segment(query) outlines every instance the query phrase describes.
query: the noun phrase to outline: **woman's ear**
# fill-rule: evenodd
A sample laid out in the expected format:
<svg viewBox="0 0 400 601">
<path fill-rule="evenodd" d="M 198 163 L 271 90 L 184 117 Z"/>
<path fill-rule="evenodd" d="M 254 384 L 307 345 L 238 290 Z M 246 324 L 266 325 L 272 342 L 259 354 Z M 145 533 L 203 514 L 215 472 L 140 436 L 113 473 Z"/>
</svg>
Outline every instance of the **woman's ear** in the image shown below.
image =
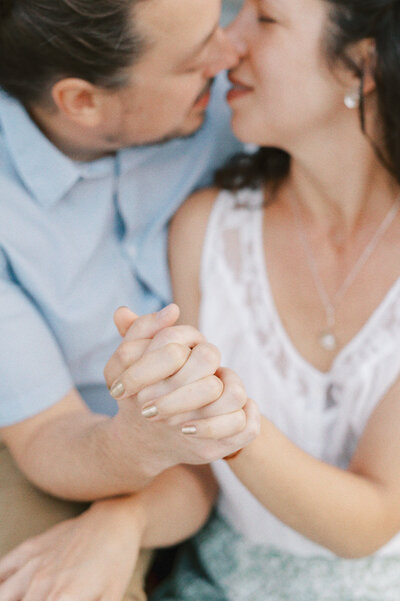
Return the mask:
<svg viewBox="0 0 400 601">
<path fill-rule="evenodd" d="M 352 76 L 352 80 L 349 84 L 344 99 L 344 103 L 348 109 L 352 109 L 359 108 L 361 100 L 361 92 L 365 98 L 372 93 L 373 93 L 376 87 L 375 77 L 376 61 L 376 48 L 373 40 L 367 39 L 358 44 L 352 55 L 352 59 L 359 71 L 362 75 Z"/>
<path fill-rule="evenodd" d="M 363 69 L 364 76 L 363 81 L 363 88 L 364 96 L 367 96 L 374 91 L 376 87 L 375 76 L 377 55 L 376 57 L 376 46 L 374 40 L 370 39 L 366 39 L 361 42 L 359 47 L 360 55 L 360 63 Z"/>
</svg>

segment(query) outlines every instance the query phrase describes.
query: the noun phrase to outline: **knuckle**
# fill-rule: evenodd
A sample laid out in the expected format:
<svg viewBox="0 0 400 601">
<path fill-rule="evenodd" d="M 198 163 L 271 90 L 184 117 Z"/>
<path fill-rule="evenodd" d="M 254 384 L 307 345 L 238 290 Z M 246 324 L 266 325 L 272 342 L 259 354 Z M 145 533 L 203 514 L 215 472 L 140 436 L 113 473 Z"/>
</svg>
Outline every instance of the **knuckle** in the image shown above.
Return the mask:
<svg viewBox="0 0 400 601">
<path fill-rule="evenodd" d="M 237 423 L 237 428 L 241 431 L 242 431 L 246 428 L 247 422 L 247 420 L 246 413 L 242 410 L 236 412 L 236 416 L 235 416 Z"/>
<path fill-rule="evenodd" d="M 221 359 L 220 353 L 216 346 L 209 343 L 202 343 L 197 346 L 197 352 L 200 356 L 204 362 L 211 364 L 218 367 Z"/>
<path fill-rule="evenodd" d="M 247 401 L 247 397 L 246 392 L 244 388 L 240 383 L 237 382 L 230 385 L 229 389 L 229 393 L 232 400 L 234 404 L 240 408 L 244 407 Z"/>
<path fill-rule="evenodd" d="M 183 332 L 185 339 L 197 340 L 199 344 L 200 343 L 206 343 L 206 339 L 202 333 L 196 328 L 192 326 L 183 326 L 184 329 Z"/>
<path fill-rule="evenodd" d="M 209 394 L 213 396 L 214 399 L 218 398 L 222 395 L 224 388 L 224 386 L 222 382 L 217 376 L 213 375 L 207 378 L 207 386 Z"/>
<path fill-rule="evenodd" d="M 169 356 L 172 362 L 176 365 L 180 366 L 186 361 L 187 355 L 187 348 L 180 344 L 173 342 L 175 343 L 169 343 L 166 347 Z"/>
<path fill-rule="evenodd" d="M 159 345 L 162 346 L 175 342 L 178 343 L 182 340 L 178 332 L 171 327 L 169 327 L 157 333 L 153 340 Z"/>
<path fill-rule="evenodd" d="M 117 358 L 124 368 L 128 367 L 132 361 L 133 347 L 132 343 L 126 342 L 122 342 L 124 343 L 121 343 L 116 352 Z"/>
</svg>

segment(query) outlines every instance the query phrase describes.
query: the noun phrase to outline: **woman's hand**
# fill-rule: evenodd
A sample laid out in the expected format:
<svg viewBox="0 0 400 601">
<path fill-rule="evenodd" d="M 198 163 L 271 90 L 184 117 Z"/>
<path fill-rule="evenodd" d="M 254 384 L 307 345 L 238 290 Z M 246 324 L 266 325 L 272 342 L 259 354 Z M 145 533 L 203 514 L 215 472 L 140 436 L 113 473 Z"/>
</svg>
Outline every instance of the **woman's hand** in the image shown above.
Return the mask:
<svg viewBox="0 0 400 601">
<path fill-rule="evenodd" d="M 122 601 L 137 561 L 144 525 L 144 517 L 139 510 L 135 512 L 130 498 L 121 498 L 97 503 L 80 516 L 57 525 L 45 533 L 29 540 L 19 546 L 0 561 L 0 601 Z"/>
<path fill-rule="evenodd" d="M 231 454 L 253 441 L 259 433 L 259 415 L 254 403 L 249 400 L 240 378 L 231 370 L 220 367 L 220 353 L 214 345 L 208 343 L 197 329 L 191 326 L 174 325 L 180 313 L 177 305 L 171 305 L 160 313 L 138 317 L 126 308 L 121 308 L 116 312 L 115 321 L 123 341 L 106 365 L 104 375 L 112 394 L 117 398 L 120 410 L 116 422 L 125 439 L 130 432 L 137 440 L 141 440 L 141 456 L 151 463 L 157 463 L 157 473 L 178 464 L 206 464 Z"/>
</svg>

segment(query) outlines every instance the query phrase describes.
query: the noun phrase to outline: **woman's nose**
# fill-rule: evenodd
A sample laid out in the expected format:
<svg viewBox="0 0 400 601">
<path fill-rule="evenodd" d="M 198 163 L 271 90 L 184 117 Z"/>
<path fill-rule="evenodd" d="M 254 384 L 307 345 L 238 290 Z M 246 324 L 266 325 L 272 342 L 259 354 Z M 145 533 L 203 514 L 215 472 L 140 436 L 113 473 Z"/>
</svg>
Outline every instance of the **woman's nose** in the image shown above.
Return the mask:
<svg viewBox="0 0 400 601">
<path fill-rule="evenodd" d="M 249 34 L 251 24 L 249 12 L 244 6 L 234 20 L 224 30 L 226 35 L 229 39 L 239 58 L 241 58 L 247 54 L 247 38 Z"/>
</svg>

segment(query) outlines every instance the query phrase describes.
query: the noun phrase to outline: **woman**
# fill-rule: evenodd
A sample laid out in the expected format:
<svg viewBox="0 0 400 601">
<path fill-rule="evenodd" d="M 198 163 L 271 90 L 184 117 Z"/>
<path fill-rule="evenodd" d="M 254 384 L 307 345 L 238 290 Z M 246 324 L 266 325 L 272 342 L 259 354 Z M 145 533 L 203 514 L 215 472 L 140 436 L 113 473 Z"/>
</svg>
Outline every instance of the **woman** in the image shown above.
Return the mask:
<svg viewBox="0 0 400 601">
<path fill-rule="evenodd" d="M 191 197 L 175 218 L 171 231 L 171 267 L 176 299 L 182 310 L 182 322 L 194 324 L 222 351 L 224 363 L 241 375 L 248 395 L 256 400 L 262 413 L 260 436 L 241 452 L 214 467 L 215 481 L 207 469 L 171 471 L 134 499 L 122 501 L 144 546 L 173 543 L 198 528 L 213 505 L 216 482 L 221 490 L 216 513 L 202 531 L 184 548 L 174 575 L 154 596 L 154 601 L 277 601 L 285 598 L 308 601 L 386 601 L 397 599 L 400 582 L 400 403 L 400 115 L 400 0 L 248 0 L 230 30 L 242 60 L 230 75 L 233 87 L 227 98 L 233 110 L 232 125 L 239 138 L 264 148 L 249 158 L 240 159 L 219 176 L 220 185 L 237 191 L 204 190 Z M 144 397 L 148 419 L 163 419 L 173 413 L 155 388 Z M 186 434 L 195 438 L 208 435 L 194 414 L 186 424 Z M 250 402 L 247 407 L 248 419 L 254 419 L 255 409 Z"/>
</svg>

